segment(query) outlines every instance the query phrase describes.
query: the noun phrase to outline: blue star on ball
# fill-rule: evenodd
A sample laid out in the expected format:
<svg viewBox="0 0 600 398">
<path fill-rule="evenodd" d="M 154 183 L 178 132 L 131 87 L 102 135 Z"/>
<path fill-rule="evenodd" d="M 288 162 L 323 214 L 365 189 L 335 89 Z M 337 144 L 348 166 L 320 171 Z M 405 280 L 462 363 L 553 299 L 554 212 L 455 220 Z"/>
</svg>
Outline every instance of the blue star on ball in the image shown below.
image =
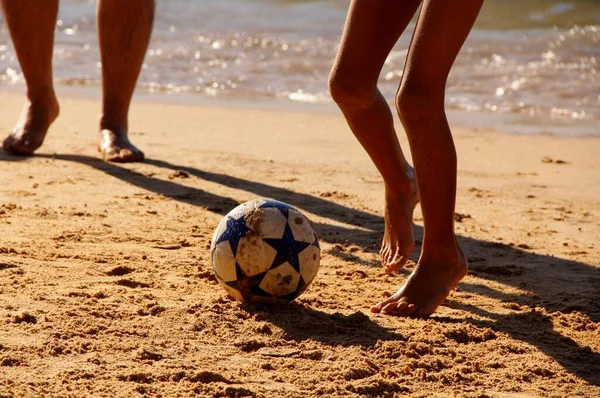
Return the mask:
<svg viewBox="0 0 600 398">
<path fill-rule="evenodd" d="M 215 246 L 222 242 L 228 241 L 230 245 L 233 255 L 236 256 L 239 243 L 240 239 L 246 236 L 251 229 L 247 226 L 246 221 L 243 215 L 238 218 L 228 218 L 226 222 L 227 225 L 223 233 L 218 239 Z"/>
<path fill-rule="evenodd" d="M 298 256 L 298 254 L 312 244 L 309 243 L 295 240 L 293 233 L 287 221 L 282 238 L 276 239 L 271 238 L 262 240 L 276 250 L 276 255 L 270 267 L 271 270 L 286 262 L 289 262 L 292 267 L 298 272 L 300 272 L 300 262 Z"/>
<path fill-rule="evenodd" d="M 270 208 L 274 208 L 280 211 L 287 220 L 289 216 L 289 206 L 282 202 L 277 201 L 273 200 L 268 200 L 264 202 L 266 203 L 261 204 L 258 208 L 261 209 Z"/>
</svg>

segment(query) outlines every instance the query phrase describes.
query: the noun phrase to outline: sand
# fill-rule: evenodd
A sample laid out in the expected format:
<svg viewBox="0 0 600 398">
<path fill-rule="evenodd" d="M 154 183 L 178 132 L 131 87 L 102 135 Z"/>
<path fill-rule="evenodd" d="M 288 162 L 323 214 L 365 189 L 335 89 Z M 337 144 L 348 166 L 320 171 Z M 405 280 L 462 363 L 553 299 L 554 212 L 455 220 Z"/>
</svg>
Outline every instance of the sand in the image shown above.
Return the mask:
<svg viewBox="0 0 600 398">
<path fill-rule="evenodd" d="M 393 275 L 385 275 L 377 261 L 382 229 L 382 180 L 338 113 L 249 109 L 226 106 L 195 106 L 137 100 L 131 111 L 132 140 L 147 152 L 146 163 L 128 165 L 106 164 L 97 159 L 95 130 L 99 105 L 97 99 L 62 98 L 62 112 L 37 157 L 25 158 L 0 155 L 0 397 L 253 397 L 457 396 L 474 397 L 600 397 L 600 139 L 508 135 L 486 130 L 454 130 L 460 163 L 456 228 L 470 260 L 470 273 L 430 319 L 406 319 L 369 314 L 369 306 L 396 291 L 415 264 Z M 277 307 L 244 305 L 231 300 L 215 282 L 209 258 L 210 236 L 223 215 L 239 203 L 259 197 L 271 197 L 297 206 L 314 222 L 322 247 L 322 266 L 314 282 L 295 303 Z M 20 94 L 1 93 L 0 134 L 5 137 L 22 105 Z M 418 244 L 423 236 L 420 210 L 415 215 Z"/>
</svg>

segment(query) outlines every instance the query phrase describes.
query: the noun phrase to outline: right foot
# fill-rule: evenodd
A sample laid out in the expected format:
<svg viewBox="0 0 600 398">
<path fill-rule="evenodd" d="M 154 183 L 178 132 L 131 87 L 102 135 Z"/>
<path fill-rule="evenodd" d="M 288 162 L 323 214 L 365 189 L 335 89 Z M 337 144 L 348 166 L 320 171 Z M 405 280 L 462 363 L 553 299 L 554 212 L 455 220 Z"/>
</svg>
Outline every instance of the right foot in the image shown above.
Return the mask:
<svg viewBox="0 0 600 398">
<path fill-rule="evenodd" d="M 386 186 L 385 203 L 385 230 L 380 254 L 381 262 L 384 268 L 385 272 L 390 273 L 403 267 L 406 263 L 415 246 L 413 231 L 413 212 L 416 205 L 419 201 L 418 191 L 413 168 L 407 165 L 406 173 L 410 181 L 410 186 L 408 192 L 403 195 L 393 194 Z"/>
<path fill-rule="evenodd" d="M 128 137 L 127 130 L 122 128 L 105 128 L 100 130 L 100 137 L 98 147 L 99 152 L 102 154 L 104 161 L 109 162 L 127 163 L 132 162 L 140 162 L 144 160 L 144 153 L 131 143 Z"/>
<path fill-rule="evenodd" d="M 2 148 L 7 152 L 19 155 L 30 155 L 41 146 L 48 130 L 53 121 L 56 119 L 59 113 L 59 105 L 53 92 L 46 101 L 28 101 L 23 108 L 19 119 L 13 130 L 6 139 L 2 142 Z"/>
<path fill-rule="evenodd" d="M 416 268 L 402 287 L 395 294 L 371 307 L 371 312 L 389 315 L 423 317 L 430 316 L 446 298 L 450 292 L 467 273 L 468 264 L 467 259 L 457 242 L 455 248 L 448 250 L 436 250 L 436 258 L 424 259 L 423 254 Z"/>
</svg>

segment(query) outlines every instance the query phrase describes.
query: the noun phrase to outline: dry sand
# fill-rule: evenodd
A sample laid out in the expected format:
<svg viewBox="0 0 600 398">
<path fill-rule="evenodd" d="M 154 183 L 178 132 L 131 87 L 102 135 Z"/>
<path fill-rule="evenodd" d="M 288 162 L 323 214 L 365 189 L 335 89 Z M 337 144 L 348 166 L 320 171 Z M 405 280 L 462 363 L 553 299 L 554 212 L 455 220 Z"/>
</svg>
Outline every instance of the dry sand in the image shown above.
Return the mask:
<svg viewBox="0 0 600 398">
<path fill-rule="evenodd" d="M 132 140 L 145 150 L 148 159 L 144 164 L 118 165 L 99 162 L 95 150 L 98 101 L 91 99 L 62 99 L 62 112 L 37 157 L 19 158 L 0 153 L 0 397 L 183 397 L 200 396 L 313 397 L 391 396 L 546 397 L 600 397 L 600 139 L 505 135 L 491 131 L 455 130 L 459 160 L 459 182 L 456 225 L 471 264 L 469 274 L 430 320 L 405 319 L 369 314 L 368 306 L 397 290 L 414 264 L 391 276 L 383 274 L 377 253 L 382 231 L 382 186 L 380 177 L 350 133 L 341 115 L 136 102 L 131 112 Z M 309 290 L 290 306 L 275 307 L 242 305 L 229 299 L 213 278 L 209 257 L 210 236 L 223 215 L 238 203 L 259 197 L 271 197 L 301 208 L 314 222 L 322 243 L 322 267 Z M 21 107 L 21 95 L 1 93 L 0 134 L 5 137 Z M 418 243 L 422 235 L 420 211 L 415 216 Z"/>
</svg>

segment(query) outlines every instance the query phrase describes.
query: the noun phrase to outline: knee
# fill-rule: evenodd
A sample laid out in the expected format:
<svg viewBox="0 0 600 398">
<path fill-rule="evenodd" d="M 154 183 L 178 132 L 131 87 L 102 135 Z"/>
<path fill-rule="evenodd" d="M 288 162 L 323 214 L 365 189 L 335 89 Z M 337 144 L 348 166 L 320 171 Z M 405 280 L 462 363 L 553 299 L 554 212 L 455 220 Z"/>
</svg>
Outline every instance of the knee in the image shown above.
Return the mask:
<svg viewBox="0 0 600 398">
<path fill-rule="evenodd" d="M 445 117 L 444 106 L 444 94 L 443 90 L 437 90 L 425 85 L 413 85 L 405 84 L 400 86 L 395 99 L 395 103 L 398 114 L 404 124 L 409 125 L 422 122 L 425 120 L 437 119 L 439 117 Z"/>
<path fill-rule="evenodd" d="M 335 70 L 330 73 L 328 84 L 331 97 L 342 110 L 348 110 L 363 109 L 372 105 L 376 99 L 376 86 L 362 81 L 359 77 L 348 74 L 338 70 Z"/>
</svg>

